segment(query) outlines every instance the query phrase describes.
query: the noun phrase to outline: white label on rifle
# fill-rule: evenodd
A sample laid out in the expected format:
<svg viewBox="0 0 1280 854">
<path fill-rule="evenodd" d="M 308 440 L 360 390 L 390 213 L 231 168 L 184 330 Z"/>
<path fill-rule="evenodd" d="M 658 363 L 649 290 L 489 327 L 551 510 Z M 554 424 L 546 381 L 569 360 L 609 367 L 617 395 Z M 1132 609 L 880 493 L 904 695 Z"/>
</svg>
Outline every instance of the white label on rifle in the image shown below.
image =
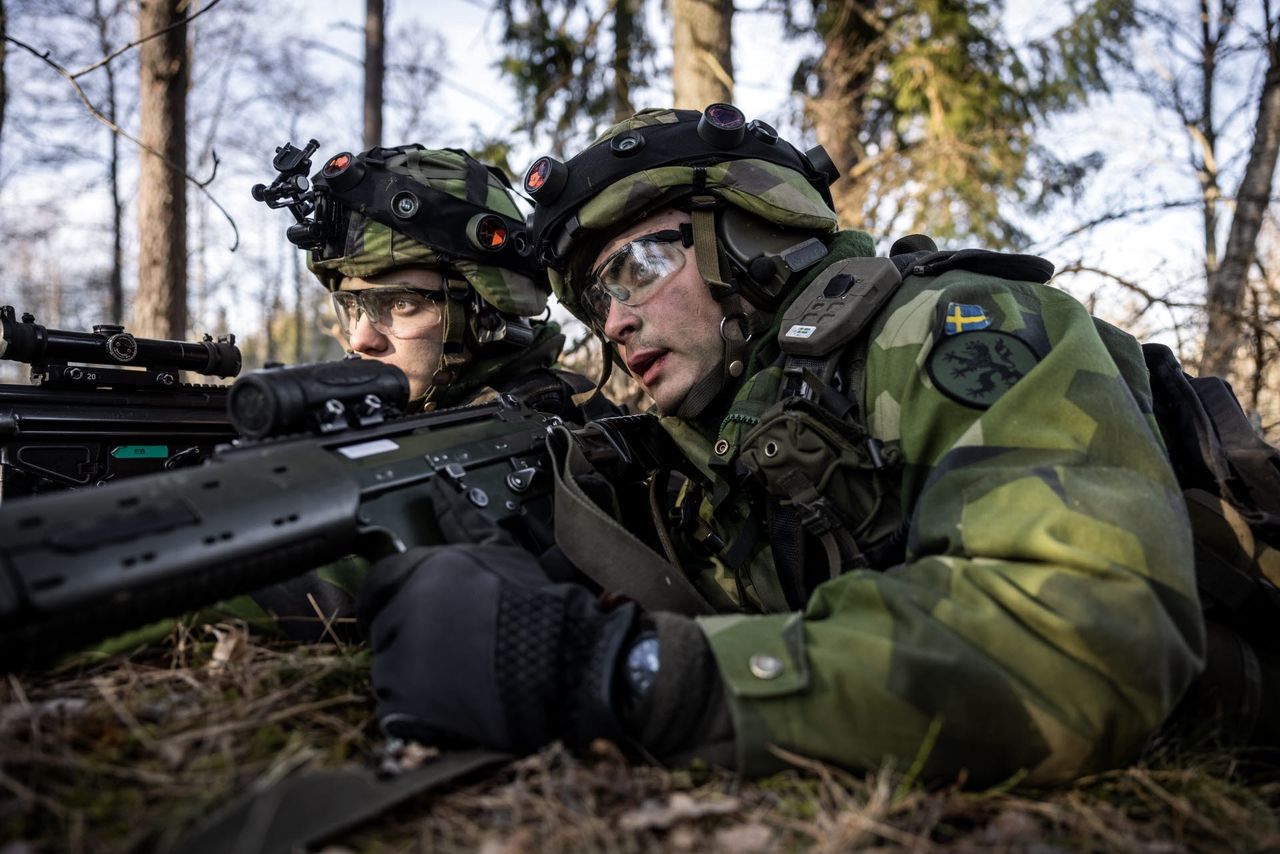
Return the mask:
<svg viewBox="0 0 1280 854">
<path fill-rule="evenodd" d="M 398 444 L 388 439 L 381 439 L 339 448 L 338 452 L 349 459 L 354 460 L 399 449 Z"/>
</svg>

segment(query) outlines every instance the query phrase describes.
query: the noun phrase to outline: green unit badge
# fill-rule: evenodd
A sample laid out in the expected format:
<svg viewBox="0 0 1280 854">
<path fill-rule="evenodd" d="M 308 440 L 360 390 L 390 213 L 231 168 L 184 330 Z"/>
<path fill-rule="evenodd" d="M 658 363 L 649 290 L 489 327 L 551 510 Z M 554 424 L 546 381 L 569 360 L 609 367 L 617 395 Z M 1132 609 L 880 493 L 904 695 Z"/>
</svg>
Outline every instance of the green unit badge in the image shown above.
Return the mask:
<svg viewBox="0 0 1280 854">
<path fill-rule="evenodd" d="M 996 330 L 983 329 L 956 335 L 943 335 L 936 341 L 926 363 L 927 372 L 936 387 L 948 397 L 966 406 L 987 409 L 1038 363 L 1039 357 L 1030 345 L 1014 334 Z"/>
</svg>

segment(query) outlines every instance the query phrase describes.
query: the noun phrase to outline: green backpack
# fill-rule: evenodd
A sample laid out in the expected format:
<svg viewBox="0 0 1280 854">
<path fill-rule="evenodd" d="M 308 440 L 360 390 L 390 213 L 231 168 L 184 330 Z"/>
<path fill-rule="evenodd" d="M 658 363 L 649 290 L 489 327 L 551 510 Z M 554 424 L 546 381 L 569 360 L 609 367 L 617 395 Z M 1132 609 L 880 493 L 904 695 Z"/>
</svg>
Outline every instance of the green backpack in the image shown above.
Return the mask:
<svg viewBox="0 0 1280 854">
<path fill-rule="evenodd" d="M 1168 346 L 1148 343 L 1142 349 L 1151 385 L 1154 412 L 1188 509 L 1195 548 L 1196 576 L 1207 625 L 1206 669 L 1189 690 L 1173 720 L 1177 726 L 1217 720 L 1224 739 L 1233 743 L 1280 747 L 1280 555 L 1280 451 L 1260 438 L 1229 386 L 1220 377 L 1188 377 Z M 828 405 L 826 379 L 853 353 L 852 365 L 865 365 L 868 320 L 908 275 L 936 275 L 954 269 L 1018 280 L 1046 283 L 1054 271 L 1050 263 L 1036 257 L 974 250 L 938 252 L 929 238 L 916 234 L 895 243 L 888 259 L 850 259 L 849 264 L 859 265 L 854 278 L 866 292 L 857 294 L 843 314 L 834 314 L 821 276 L 788 309 L 782 328 L 814 329 L 800 347 L 782 345 L 788 359 L 784 373 L 807 377 L 806 392 L 815 406 L 847 418 L 854 406 L 849 400 L 844 407 Z M 775 555 L 783 565 L 800 562 L 797 538 L 802 527 L 819 536 L 829 556 L 833 574 L 847 568 L 863 547 L 829 524 L 818 530 L 794 517 L 784 526 L 770 526 Z M 772 483 L 769 472 L 794 470 L 799 465 L 779 454 L 756 454 L 744 438 L 743 461 L 795 507 L 811 511 L 833 496 L 812 495 L 807 503 L 784 483 Z M 798 413 L 795 385 L 783 385 L 778 409 Z M 861 557 L 876 566 L 873 549 Z M 851 388 L 861 386 L 861 376 L 852 379 Z"/>
<path fill-rule="evenodd" d="M 1151 380 L 1155 413 L 1190 515 L 1194 540 L 1197 582 L 1208 628 L 1207 667 L 1183 700 L 1177 720 L 1187 723 L 1217 719 L 1230 742 L 1280 746 L 1280 586 L 1280 450 L 1264 441 L 1253 427 L 1228 383 L 1217 377 L 1189 377 L 1166 346 L 1150 343 L 1142 345 Z"/>
</svg>

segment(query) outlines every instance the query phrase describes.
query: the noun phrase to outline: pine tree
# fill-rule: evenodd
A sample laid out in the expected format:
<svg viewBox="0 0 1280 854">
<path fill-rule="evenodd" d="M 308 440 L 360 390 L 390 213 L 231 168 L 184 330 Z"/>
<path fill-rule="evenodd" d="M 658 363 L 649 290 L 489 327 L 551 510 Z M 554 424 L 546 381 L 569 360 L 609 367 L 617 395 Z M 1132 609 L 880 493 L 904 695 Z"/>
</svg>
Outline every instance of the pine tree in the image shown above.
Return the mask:
<svg viewBox="0 0 1280 854">
<path fill-rule="evenodd" d="M 817 0 L 781 6 L 793 36 L 816 32 L 821 40 L 821 51 L 803 62 L 794 75 L 795 88 L 804 95 L 806 118 L 845 177 L 833 188 L 844 223 L 880 233 L 897 234 L 924 230 L 938 238 L 971 238 L 993 247 L 1018 246 L 1025 238 L 1006 210 L 1009 202 L 1032 209 L 1077 183 L 1098 160 L 1096 156 L 1073 162 L 1061 161 L 1037 141 L 1037 133 L 1047 116 L 1079 106 L 1090 92 L 1105 89 L 1104 67 L 1135 23 L 1131 0 L 1095 0 L 1051 36 L 1018 51 L 1003 32 L 1001 3 L 990 0 Z"/>
</svg>

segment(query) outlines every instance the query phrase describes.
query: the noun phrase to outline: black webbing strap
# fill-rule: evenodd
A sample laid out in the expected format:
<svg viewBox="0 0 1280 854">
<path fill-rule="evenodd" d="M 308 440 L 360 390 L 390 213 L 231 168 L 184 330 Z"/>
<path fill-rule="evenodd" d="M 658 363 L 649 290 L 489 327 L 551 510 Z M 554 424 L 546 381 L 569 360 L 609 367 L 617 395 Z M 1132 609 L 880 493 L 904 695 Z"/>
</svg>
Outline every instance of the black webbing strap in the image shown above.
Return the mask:
<svg viewBox="0 0 1280 854">
<path fill-rule="evenodd" d="M 1228 384 L 1218 377 L 1191 378 L 1191 384 L 1217 434 L 1234 474 L 1242 481 L 1251 504 L 1263 512 L 1274 514 L 1280 513 L 1280 471 L 1276 468 L 1280 460 L 1280 452 L 1258 436 Z"/>
<path fill-rule="evenodd" d="M 467 199 L 475 205 L 488 208 L 488 180 L 489 172 L 484 165 L 467 156 L 465 160 L 467 173 L 466 186 Z"/>
<path fill-rule="evenodd" d="M 445 753 L 421 767 L 384 779 L 365 768 L 327 770 L 291 776 L 222 810 L 176 842 L 169 850 L 186 854 L 276 854 L 285 854 L 311 846 L 341 831 L 347 830 L 418 794 L 508 762 L 515 758 L 509 754 L 479 751 Z"/>
<path fill-rule="evenodd" d="M 788 605 L 797 610 L 802 609 L 808 597 L 804 562 L 803 529 L 798 509 L 791 505 L 785 505 L 775 497 L 769 497 L 767 523 L 774 562 Z"/>
<path fill-rule="evenodd" d="M 625 595 L 646 609 L 675 612 L 689 616 L 714 613 L 713 609 L 683 574 L 636 537 L 596 504 L 575 481 L 576 477 L 589 473 L 592 469 L 566 427 L 555 427 L 548 441 L 555 481 L 554 506 L 556 543 L 574 565 L 608 592 Z"/>
<path fill-rule="evenodd" d="M 831 502 L 825 498 L 809 478 L 798 468 L 777 479 L 777 485 L 796 509 L 802 526 L 810 534 L 817 538 L 827 554 L 829 577 L 834 578 L 852 569 L 866 567 L 867 563 L 856 541 L 839 512 Z"/>
</svg>

